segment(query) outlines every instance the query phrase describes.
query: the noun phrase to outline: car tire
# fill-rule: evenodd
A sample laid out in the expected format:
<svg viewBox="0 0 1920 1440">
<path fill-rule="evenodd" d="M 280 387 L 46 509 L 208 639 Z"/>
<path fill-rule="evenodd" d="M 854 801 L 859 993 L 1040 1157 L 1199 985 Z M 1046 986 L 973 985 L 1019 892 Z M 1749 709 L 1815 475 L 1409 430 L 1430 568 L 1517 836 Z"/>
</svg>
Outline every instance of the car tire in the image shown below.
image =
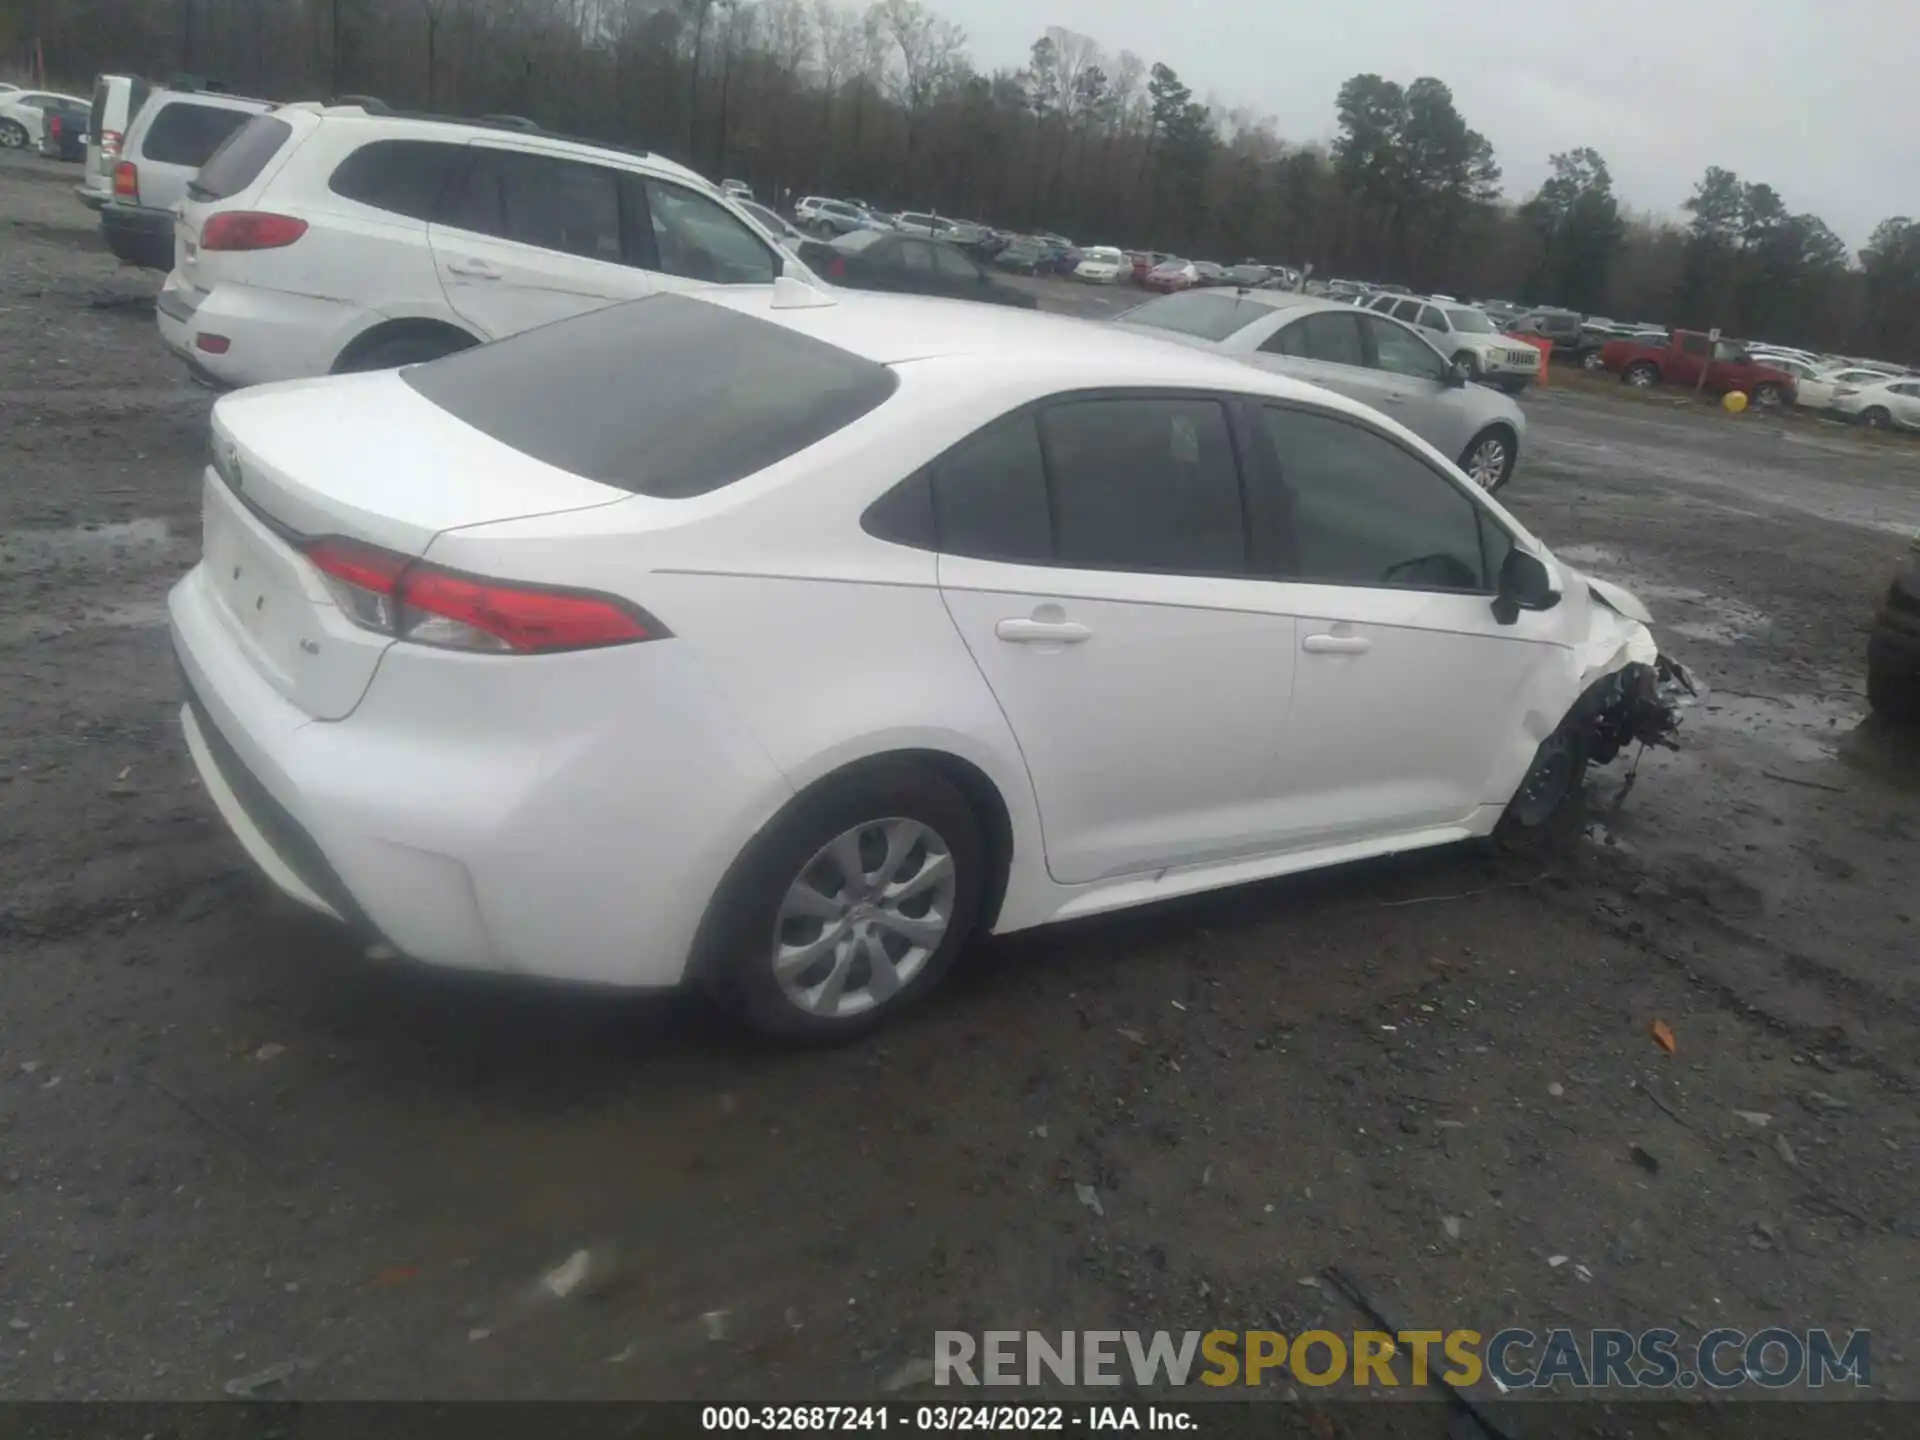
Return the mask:
<svg viewBox="0 0 1920 1440">
<path fill-rule="evenodd" d="M 27 147 L 30 138 L 24 126 L 13 120 L 0 121 L 0 148 L 11 149 L 23 149 Z"/>
<path fill-rule="evenodd" d="M 1550 841 L 1557 827 L 1554 822 L 1567 816 L 1583 793 L 1589 758 L 1585 731 L 1564 725 L 1540 744 L 1533 761 L 1497 823 L 1492 837 L 1502 849 L 1528 849 Z"/>
<path fill-rule="evenodd" d="M 1462 350 L 1455 357 L 1462 366 L 1469 383 L 1478 383 L 1484 380 L 1484 369 L 1479 356 L 1472 351 Z"/>
<path fill-rule="evenodd" d="M 1772 383 L 1762 383 L 1754 387 L 1751 398 L 1754 406 L 1761 409 L 1777 409 L 1783 404 L 1785 397 L 1781 387 Z"/>
<path fill-rule="evenodd" d="M 1512 431 L 1503 425 L 1491 425 L 1479 432 L 1470 440 L 1459 458 L 1458 465 L 1478 487 L 1488 494 L 1495 494 L 1507 484 L 1517 461 L 1517 441 Z"/>
<path fill-rule="evenodd" d="M 392 369 L 433 360 L 471 347 L 473 342 L 449 333 L 401 335 L 377 342 L 362 352 L 345 357 L 336 365 L 334 373 L 357 373 Z"/>
<path fill-rule="evenodd" d="M 1897 674 L 1869 663 L 1867 675 L 1867 694 L 1870 707 L 1877 716 L 1903 724 L 1920 724 L 1920 677 L 1913 674 Z"/>
<path fill-rule="evenodd" d="M 889 761 L 868 767 L 802 796 L 768 826 L 740 858 L 715 898 L 698 960 L 701 979 L 714 998 L 755 1031 L 791 1043 L 830 1045 L 858 1038 L 890 1020 L 933 989 L 963 949 L 977 917 L 985 884 L 986 849 L 978 820 L 961 792 L 937 773 L 913 762 Z M 917 887 L 897 903 L 886 899 L 890 887 Z M 843 855 L 854 855 L 860 878 L 849 877 Z M 890 858 L 903 882 L 881 873 Z M 888 982 L 878 983 L 881 963 L 890 966 Z M 830 942 L 810 959 L 798 952 Z M 908 931 L 925 931 L 922 944 L 908 938 Z M 943 921 L 935 936 L 929 919 Z"/>
<path fill-rule="evenodd" d="M 1858 418 L 1859 424 L 1866 428 L 1875 429 L 1887 428 L 1891 420 L 1890 412 L 1883 407 L 1875 406 L 1863 410 Z"/>
<path fill-rule="evenodd" d="M 1623 383 L 1633 388 L 1642 389 L 1652 388 L 1658 382 L 1658 372 L 1656 367 L 1646 362 L 1639 362 L 1626 367 L 1621 377 Z"/>
</svg>

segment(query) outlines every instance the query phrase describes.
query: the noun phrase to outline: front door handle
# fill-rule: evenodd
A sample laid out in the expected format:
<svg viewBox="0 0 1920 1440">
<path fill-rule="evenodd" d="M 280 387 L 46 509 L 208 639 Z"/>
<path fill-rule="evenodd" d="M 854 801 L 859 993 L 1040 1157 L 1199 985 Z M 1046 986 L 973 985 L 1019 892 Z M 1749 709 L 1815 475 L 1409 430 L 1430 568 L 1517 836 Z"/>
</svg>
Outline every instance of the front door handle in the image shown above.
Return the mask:
<svg viewBox="0 0 1920 1440">
<path fill-rule="evenodd" d="M 501 279 L 501 272 L 489 262 L 476 259 L 454 259 L 447 262 L 447 269 L 452 274 L 479 279 Z"/>
<path fill-rule="evenodd" d="M 1085 625 L 1069 621 L 1045 621 L 1022 618 L 1008 618 L 998 622 L 994 630 L 998 638 L 1011 643 L 1038 643 L 1071 644 L 1082 643 L 1091 638 L 1093 632 Z"/>
<path fill-rule="evenodd" d="M 1307 635 L 1303 641 L 1303 649 L 1309 653 L 1354 655 L 1366 653 L 1371 647 L 1371 640 L 1362 636 L 1346 636 L 1323 633 Z"/>
</svg>

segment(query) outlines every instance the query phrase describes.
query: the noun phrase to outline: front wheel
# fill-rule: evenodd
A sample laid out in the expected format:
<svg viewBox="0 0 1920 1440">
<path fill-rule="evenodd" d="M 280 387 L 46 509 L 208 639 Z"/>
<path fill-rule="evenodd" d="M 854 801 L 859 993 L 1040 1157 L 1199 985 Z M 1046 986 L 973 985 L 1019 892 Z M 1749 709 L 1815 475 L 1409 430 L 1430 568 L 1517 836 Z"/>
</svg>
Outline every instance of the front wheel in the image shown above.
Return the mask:
<svg viewBox="0 0 1920 1440">
<path fill-rule="evenodd" d="M 1882 407 L 1875 406 L 1867 409 L 1860 414 L 1859 423 L 1868 429 L 1882 429 L 1887 427 L 1891 420 L 1890 412 Z"/>
<path fill-rule="evenodd" d="M 1656 367 L 1646 363 L 1638 363 L 1628 367 L 1622 374 L 1623 383 L 1638 389 L 1648 389 L 1654 386 L 1658 377 Z"/>
<path fill-rule="evenodd" d="M 13 120 L 0 121 L 0 148 L 13 149 L 21 149 L 26 147 L 30 138 L 24 126 Z"/>
<path fill-rule="evenodd" d="M 1517 446 L 1511 433 L 1501 426 L 1493 426 L 1479 433 L 1468 443 L 1459 460 L 1460 467 L 1478 487 L 1491 495 L 1507 484 L 1517 459 Z"/>
<path fill-rule="evenodd" d="M 773 1036 L 808 1043 L 839 1043 L 870 1031 L 931 990 L 959 954 L 977 917 L 984 883 L 985 853 L 979 825 L 964 797 L 937 773 L 909 763 L 888 763 L 847 778 L 799 800 L 754 842 L 714 899 L 716 926 L 703 971 L 714 995 L 754 1028 Z"/>
<path fill-rule="evenodd" d="M 1763 383 L 1756 386 L 1752 394 L 1752 402 L 1758 409 L 1777 409 L 1784 403 L 1784 393 L 1778 385 L 1770 383 Z"/>
</svg>

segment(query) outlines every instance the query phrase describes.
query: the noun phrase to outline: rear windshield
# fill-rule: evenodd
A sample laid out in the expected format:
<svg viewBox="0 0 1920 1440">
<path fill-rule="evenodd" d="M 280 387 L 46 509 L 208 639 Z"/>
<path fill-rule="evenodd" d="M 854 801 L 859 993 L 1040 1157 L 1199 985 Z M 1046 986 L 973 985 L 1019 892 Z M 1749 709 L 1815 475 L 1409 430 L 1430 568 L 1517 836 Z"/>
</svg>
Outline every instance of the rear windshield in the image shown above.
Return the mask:
<svg viewBox="0 0 1920 1440">
<path fill-rule="evenodd" d="M 1273 314 L 1273 307 L 1229 293 L 1188 291 L 1151 301 L 1121 316 L 1126 324 L 1143 325 L 1215 341 L 1223 341 L 1258 319 Z"/>
<path fill-rule="evenodd" d="M 189 196 L 198 201 L 220 200 L 238 193 L 254 183 L 267 165 L 293 132 L 289 124 L 270 115 L 256 115 L 229 136 L 204 164 L 188 187 Z"/>
<path fill-rule="evenodd" d="M 156 113 L 141 142 L 142 156 L 152 161 L 198 169 L 205 164 L 223 142 L 250 119 L 249 112 L 186 101 L 167 101 Z"/>
<path fill-rule="evenodd" d="M 660 498 L 687 498 L 719 489 L 813 445 L 878 407 L 898 384 L 892 370 L 781 326 L 683 295 L 661 294 L 544 326 L 402 371 L 402 379 L 426 399 L 507 446 L 563 470 L 632 492 Z"/>
</svg>

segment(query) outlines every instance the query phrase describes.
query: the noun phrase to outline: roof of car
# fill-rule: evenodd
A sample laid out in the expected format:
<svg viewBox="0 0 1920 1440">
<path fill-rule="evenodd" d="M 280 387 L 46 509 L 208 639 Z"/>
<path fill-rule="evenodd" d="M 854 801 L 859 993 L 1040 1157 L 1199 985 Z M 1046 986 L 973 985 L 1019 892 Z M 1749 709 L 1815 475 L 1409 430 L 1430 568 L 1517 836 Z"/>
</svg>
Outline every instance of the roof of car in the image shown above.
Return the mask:
<svg viewBox="0 0 1920 1440">
<path fill-rule="evenodd" d="M 1305 398 L 1359 411 L 1357 403 L 1326 396 L 1316 388 L 1171 339 L 1079 318 L 943 298 L 840 291 L 829 305 L 775 308 L 771 287 L 728 286 L 696 291 L 700 299 L 778 324 L 881 364 L 893 365 L 932 360 L 976 361 L 995 377 L 1021 371 L 1060 389 L 1106 385 L 1156 385 L 1210 387 Z"/>
</svg>

